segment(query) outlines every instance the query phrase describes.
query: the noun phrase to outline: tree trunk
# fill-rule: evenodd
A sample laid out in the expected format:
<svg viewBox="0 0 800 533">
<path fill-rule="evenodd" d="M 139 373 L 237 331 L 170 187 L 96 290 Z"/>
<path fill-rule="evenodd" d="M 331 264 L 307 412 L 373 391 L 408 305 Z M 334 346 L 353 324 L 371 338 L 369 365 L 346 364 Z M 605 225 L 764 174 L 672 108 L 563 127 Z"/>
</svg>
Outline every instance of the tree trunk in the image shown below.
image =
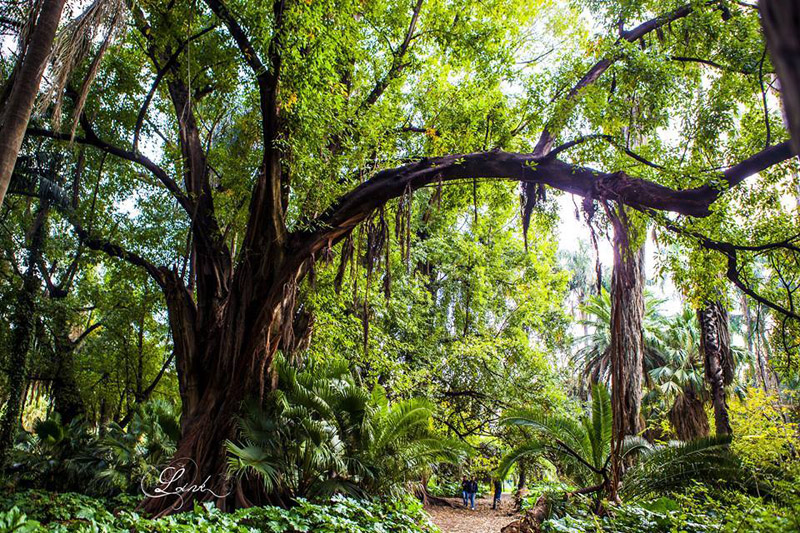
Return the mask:
<svg viewBox="0 0 800 533">
<path fill-rule="evenodd" d="M 265 281 L 246 267 L 241 267 L 223 304 L 212 304 L 205 310 L 196 309 L 182 281 L 170 271 L 164 287 L 174 342 L 182 405 L 181 435 L 176 452 L 169 466 L 176 469 L 185 468 L 185 472 L 177 478 L 163 479 L 157 488 L 147 488 L 147 498 L 140 504 L 145 512 L 158 516 L 191 508 L 193 501 L 212 501 L 223 510 L 260 503 L 263 499 L 263 485 L 256 487 L 244 480 L 229 480 L 226 471 L 227 467 L 225 441 L 235 438 L 236 420 L 242 401 L 249 397 L 259 397 L 276 386 L 270 370 L 272 359 L 286 325 L 284 316 L 292 326 L 293 291 L 297 274 L 273 276 L 274 282 Z M 187 484 L 202 486 L 202 490 L 180 495 L 176 489 Z M 264 307 L 272 312 L 260 312 Z"/>
<path fill-rule="evenodd" d="M 619 206 L 616 211 L 608 210 L 614 233 L 613 237 L 614 259 L 611 287 L 612 312 L 610 349 L 612 373 L 612 399 L 613 427 L 610 498 L 616 501 L 622 466 L 620 460 L 624 436 L 639 434 L 643 429 L 640 418 L 642 391 L 644 295 L 644 247 L 636 242 L 636 230 L 629 220 L 623 206 Z"/>
<path fill-rule="evenodd" d="M 795 0 L 761 0 L 759 4 L 763 29 L 765 34 L 772 62 L 779 78 L 783 103 L 794 153 L 800 153 L 800 4 Z"/>
<path fill-rule="evenodd" d="M 710 430 L 708 418 L 705 411 L 703 402 L 698 397 L 693 388 L 689 385 L 684 387 L 683 392 L 677 396 L 673 405 L 668 414 L 670 422 L 678 438 L 683 441 L 689 441 L 701 437 L 708 436 Z"/>
<path fill-rule="evenodd" d="M 0 205 L 2 205 L 25 134 L 45 67 L 51 51 L 64 5 L 65 0 L 44 0 L 42 7 L 23 57 L 19 70 L 15 72 L 13 84 L 0 114 Z"/>
<path fill-rule="evenodd" d="M 727 312 L 719 302 L 707 302 L 705 306 L 697 312 L 698 320 L 701 331 L 701 351 L 704 357 L 705 375 L 711 394 L 717 435 L 724 435 L 732 433 L 729 420 L 724 387 L 733 381 L 733 362 L 730 347 L 730 338 Z"/>
<path fill-rule="evenodd" d="M 46 222 L 49 209 L 45 204 L 37 211 L 30 233 L 30 243 L 28 249 L 27 268 L 23 278 L 23 283 L 13 318 L 13 326 L 12 341 L 7 371 L 9 387 L 7 404 L 0 425 L 0 469 L 7 466 L 10 452 L 21 413 L 22 403 L 26 389 L 25 385 L 27 362 L 34 322 L 36 293 L 40 288 L 40 282 L 36 275 L 46 228 Z"/>
<path fill-rule="evenodd" d="M 516 489 L 514 495 L 514 508 L 519 512 L 522 508 L 523 502 L 528 493 L 527 486 L 527 476 L 528 462 L 525 460 L 521 460 L 518 464 L 518 480 Z"/>
<path fill-rule="evenodd" d="M 54 320 L 54 346 L 53 379 L 51 392 L 55 411 L 59 413 L 64 424 L 68 423 L 85 412 L 85 407 L 77 385 L 74 364 L 74 355 L 75 347 L 68 333 L 69 327 L 62 304 L 58 306 Z"/>
</svg>

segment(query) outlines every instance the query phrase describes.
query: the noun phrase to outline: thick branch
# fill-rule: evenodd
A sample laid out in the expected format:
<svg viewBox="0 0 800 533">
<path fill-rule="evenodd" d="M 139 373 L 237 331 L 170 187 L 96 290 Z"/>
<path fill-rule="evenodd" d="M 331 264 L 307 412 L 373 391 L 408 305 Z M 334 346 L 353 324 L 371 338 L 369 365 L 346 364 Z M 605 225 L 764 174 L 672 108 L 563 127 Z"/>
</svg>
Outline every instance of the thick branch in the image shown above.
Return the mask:
<svg viewBox="0 0 800 533">
<path fill-rule="evenodd" d="M 516 180 L 529 183 L 539 183 L 584 197 L 616 200 L 640 210 L 669 211 L 689 216 L 704 217 L 710 214 L 710 205 L 727 189 L 734 187 L 751 175 L 790 158 L 792 154 L 787 142 L 766 149 L 725 171 L 720 177 L 721 187 L 706 185 L 684 190 L 672 189 L 656 183 L 633 177 L 621 172 L 609 173 L 566 163 L 551 157 L 536 158 L 532 155 L 493 151 L 426 159 L 418 162 L 382 171 L 344 196 L 313 223 L 314 230 L 308 230 L 296 235 L 295 248 L 303 259 L 318 251 L 329 242 L 342 238 L 375 209 L 391 199 L 429 184 L 468 178 L 492 178 Z"/>
<path fill-rule="evenodd" d="M 92 332 L 104 325 L 100 322 L 98 322 L 93 324 L 80 334 L 79 337 L 71 341 L 71 346 L 75 347 L 79 346 Z"/>
<path fill-rule="evenodd" d="M 144 268 L 157 283 L 163 288 L 165 284 L 165 278 L 163 270 L 139 255 L 126 250 L 120 246 L 104 239 L 91 237 L 87 231 L 78 223 L 74 221 L 70 221 L 74 228 L 76 233 L 83 244 L 89 248 L 97 251 L 101 251 L 112 257 L 116 257 L 126 261 L 133 265 Z"/>
<path fill-rule="evenodd" d="M 175 63 L 180 55 L 186 48 L 189 43 L 197 39 L 216 28 L 216 25 L 211 25 L 185 40 L 180 44 L 178 48 L 167 60 L 166 64 L 157 70 L 155 78 L 140 108 L 134 129 L 133 151 L 138 153 L 138 142 L 142 126 L 150 104 L 162 79 Z"/>
<path fill-rule="evenodd" d="M 761 252 L 772 249 L 784 248 L 796 251 L 796 246 L 790 244 L 796 237 L 780 242 L 757 246 L 742 246 L 714 240 L 668 221 L 663 227 L 675 233 L 687 236 L 697 241 L 699 245 L 707 249 L 721 252 L 727 259 L 726 277 L 738 288 L 756 301 L 785 316 L 800 321 L 800 316 L 794 310 L 790 295 L 790 310 L 756 293 L 741 277 L 738 262 L 737 250 Z"/>
<path fill-rule="evenodd" d="M 277 143 L 280 133 L 279 119 L 278 88 L 281 67 L 280 40 L 283 28 L 284 0 L 274 0 L 273 5 L 274 31 L 268 49 L 268 64 L 262 61 L 244 30 L 221 0 L 206 0 L 207 5 L 222 20 L 238 47 L 245 61 L 255 75 L 259 93 L 260 108 L 262 116 L 262 133 L 264 148 L 262 167 L 251 198 L 249 222 L 243 248 L 261 251 L 270 243 L 281 243 L 285 240 L 286 230 L 282 204 L 283 174 L 281 167 L 281 153 Z"/>
<path fill-rule="evenodd" d="M 403 42 L 397 51 L 393 56 L 392 63 L 389 70 L 376 84 L 360 107 L 361 113 L 376 103 L 388 87 L 391 81 L 397 77 L 408 64 L 402 61 L 408 50 L 414 35 L 415 28 L 418 21 L 423 2 L 423 0 L 417 0 L 405 38 Z"/>
<path fill-rule="evenodd" d="M 630 157 L 643 164 L 659 170 L 664 170 L 663 166 L 653 163 L 635 152 L 620 144 L 616 140 L 613 136 L 604 134 L 591 134 L 576 138 L 555 148 L 548 153 L 549 157 L 553 157 L 559 153 L 590 140 L 595 139 L 605 140 L 610 144 Z"/>
</svg>

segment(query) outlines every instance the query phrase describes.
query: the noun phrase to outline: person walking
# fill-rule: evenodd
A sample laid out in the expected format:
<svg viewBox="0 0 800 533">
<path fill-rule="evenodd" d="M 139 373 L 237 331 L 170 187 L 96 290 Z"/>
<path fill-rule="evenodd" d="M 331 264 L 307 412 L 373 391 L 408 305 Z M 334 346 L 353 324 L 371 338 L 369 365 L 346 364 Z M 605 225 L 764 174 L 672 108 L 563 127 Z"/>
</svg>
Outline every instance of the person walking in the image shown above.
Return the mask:
<svg viewBox="0 0 800 533">
<path fill-rule="evenodd" d="M 465 475 L 462 480 L 462 498 L 464 507 L 468 507 L 468 502 L 470 487 L 471 486 L 470 482 Z"/>
<path fill-rule="evenodd" d="M 478 490 L 478 484 L 476 478 L 473 476 L 469 483 L 469 501 L 471 510 L 475 511 L 475 497 Z"/>
<path fill-rule="evenodd" d="M 499 507 L 502 493 L 502 488 L 503 484 L 500 479 L 494 479 L 494 491 L 493 504 L 492 509 L 494 510 Z"/>
</svg>

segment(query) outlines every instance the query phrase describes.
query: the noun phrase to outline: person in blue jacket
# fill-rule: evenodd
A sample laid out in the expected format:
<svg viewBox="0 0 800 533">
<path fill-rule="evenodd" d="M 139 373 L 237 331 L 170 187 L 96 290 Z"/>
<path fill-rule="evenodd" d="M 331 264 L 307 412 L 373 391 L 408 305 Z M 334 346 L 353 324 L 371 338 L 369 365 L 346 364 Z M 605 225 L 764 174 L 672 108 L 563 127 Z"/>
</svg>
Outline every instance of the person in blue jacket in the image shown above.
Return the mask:
<svg viewBox="0 0 800 533">
<path fill-rule="evenodd" d="M 478 490 L 478 485 L 477 481 L 474 476 L 469 482 L 469 491 L 468 496 L 471 510 L 475 511 L 475 497 Z"/>
<path fill-rule="evenodd" d="M 469 494 L 470 488 L 470 481 L 465 475 L 462 480 L 462 496 L 463 504 L 466 508 L 468 505 Z"/>
<path fill-rule="evenodd" d="M 500 503 L 502 492 L 502 488 L 503 482 L 499 479 L 494 479 L 494 491 L 493 504 L 492 509 L 497 509 Z"/>
</svg>

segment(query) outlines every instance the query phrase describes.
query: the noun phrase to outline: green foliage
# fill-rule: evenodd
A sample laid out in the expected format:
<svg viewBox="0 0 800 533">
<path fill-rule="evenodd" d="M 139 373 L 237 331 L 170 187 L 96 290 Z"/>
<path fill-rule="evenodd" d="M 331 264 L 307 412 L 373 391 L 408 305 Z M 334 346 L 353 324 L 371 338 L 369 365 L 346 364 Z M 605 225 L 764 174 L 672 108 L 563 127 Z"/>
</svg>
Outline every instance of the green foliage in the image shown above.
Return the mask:
<svg viewBox="0 0 800 533">
<path fill-rule="evenodd" d="M 529 428 L 535 432 L 535 437 L 506 454 L 498 469 L 498 474 L 503 478 L 513 464 L 525 457 L 545 455 L 560 466 L 564 475 L 580 487 L 595 487 L 594 492 L 600 493 L 610 476 L 608 468 L 613 422 L 609 395 L 604 385 L 598 383 L 592 387 L 591 416 L 583 416 L 579 422 L 569 417 L 549 416 L 535 410 L 511 412 L 503 419 L 503 423 Z M 622 454 L 623 458 L 632 455 L 634 466 L 626 470 L 619 493 L 622 498 L 637 498 L 678 488 L 698 479 L 766 494 L 773 491 L 772 483 L 758 479 L 730 449 L 731 436 L 701 438 L 687 442 L 675 442 L 664 445 L 652 445 L 640 437 L 625 438 Z"/>
<path fill-rule="evenodd" d="M 736 491 L 712 489 L 702 484 L 690 483 L 677 492 L 651 499 L 628 503 L 613 508 L 607 516 L 599 517 L 586 506 L 577 501 L 564 506 L 555 506 L 555 515 L 543 523 L 542 530 L 546 532 L 581 533 L 588 531 L 611 533 L 636 533 L 644 531 L 669 533 L 674 532 L 697 533 L 757 531 L 774 533 L 800 531 L 800 523 L 797 512 L 800 508 L 797 500 L 780 504 Z"/>
<path fill-rule="evenodd" d="M 12 507 L 11 509 L 0 513 L 0 532 L 5 533 L 31 533 L 39 530 L 40 524 L 36 521 L 28 519 L 26 515 L 16 507 Z"/>
<path fill-rule="evenodd" d="M 591 331 L 575 340 L 580 347 L 571 358 L 580 371 L 582 382 L 589 383 L 601 382 L 610 383 L 611 360 L 610 355 L 611 299 L 608 291 L 602 290 L 600 294 L 589 297 L 581 306 L 581 311 L 587 316 L 579 321 L 580 325 Z M 645 292 L 645 312 L 643 328 L 644 338 L 644 363 L 646 371 L 656 367 L 664 360 L 660 349 L 662 342 L 660 338 L 664 329 L 665 321 L 658 308 L 663 302 L 654 297 L 651 293 Z"/>
<path fill-rule="evenodd" d="M 163 402 L 156 401 L 140 406 L 125 429 L 113 422 L 98 428 L 77 418 L 64 426 L 57 415 L 45 420 L 37 420 L 33 433 L 24 433 L 19 438 L 12 455 L 12 482 L 22 487 L 37 487 L 62 491 L 78 490 L 94 495 L 112 495 L 120 493 L 136 493 L 142 482 L 149 483 L 158 476 L 158 467 L 166 462 L 174 452 L 179 430 L 174 405 Z"/>
<path fill-rule="evenodd" d="M 755 477 L 754 472 L 743 465 L 741 459 L 730 450 L 731 437 L 727 435 L 701 438 L 686 442 L 678 442 L 650 447 L 642 447 L 639 451 L 639 459 L 633 468 L 626 472 L 620 496 L 633 499 L 656 493 L 679 489 L 695 480 L 704 480 L 724 486 L 738 487 L 743 490 L 752 489 L 757 493 L 766 494 L 771 491 L 771 485 Z"/>
<path fill-rule="evenodd" d="M 409 482 L 418 482 L 436 463 L 460 461 L 469 451 L 462 443 L 438 436 L 432 429 L 432 407 L 426 400 L 414 399 L 389 401 L 382 387 L 376 385 L 370 392 L 358 386 L 344 361 L 311 362 L 299 371 L 283 359 L 275 363 L 280 386 L 276 392 L 267 397 L 263 406 L 251 406 L 240 421 L 241 444 L 228 442 L 230 471 L 236 475 L 256 474 L 264 483 L 267 492 L 276 493 L 290 501 L 299 498 L 325 499 L 336 493 L 364 496 L 386 495 L 399 496 Z"/>
<path fill-rule="evenodd" d="M 146 519 L 134 511 L 131 504 L 97 499 L 71 493 L 60 494 L 30 491 L 12 494 L 0 500 L 4 507 L 12 510 L 0 514 L 0 532 L 84 532 L 125 533 L 129 532 L 166 533 L 190 532 L 217 533 L 298 533 L 303 532 L 326 533 L 438 533 L 437 529 L 431 525 L 418 502 L 408 498 L 382 502 L 375 500 L 357 500 L 338 496 L 323 504 L 314 504 L 301 499 L 290 509 L 275 507 L 255 507 L 225 514 L 210 505 L 196 507 L 191 511 L 156 520 Z"/>
<path fill-rule="evenodd" d="M 526 457 L 545 454 L 562 467 L 562 471 L 579 486 L 584 487 L 601 483 L 607 467 L 607 458 L 610 452 L 612 424 L 611 404 L 609 395 L 605 385 L 595 384 L 592 388 L 591 416 L 583 416 L 579 422 L 568 416 L 549 416 L 537 410 L 524 410 L 508 413 L 503 420 L 503 424 L 529 428 L 537 435 L 524 444 L 510 451 L 502 460 L 498 469 L 498 475 L 504 478 L 513 464 Z"/>
<path fill-rule="evenodd" d="M 745 462 L 757 469 L 800 462 L 800 457 L 797 451 L 797 441 L 800 425 L 795 421 L 789 407 L 775 394 L 770 394 L 759 388 L 748 389 L 745 398 L 733 397 L 729 403 L 730 420 L 734 436 L 733 449 Z"/>
</svg>

